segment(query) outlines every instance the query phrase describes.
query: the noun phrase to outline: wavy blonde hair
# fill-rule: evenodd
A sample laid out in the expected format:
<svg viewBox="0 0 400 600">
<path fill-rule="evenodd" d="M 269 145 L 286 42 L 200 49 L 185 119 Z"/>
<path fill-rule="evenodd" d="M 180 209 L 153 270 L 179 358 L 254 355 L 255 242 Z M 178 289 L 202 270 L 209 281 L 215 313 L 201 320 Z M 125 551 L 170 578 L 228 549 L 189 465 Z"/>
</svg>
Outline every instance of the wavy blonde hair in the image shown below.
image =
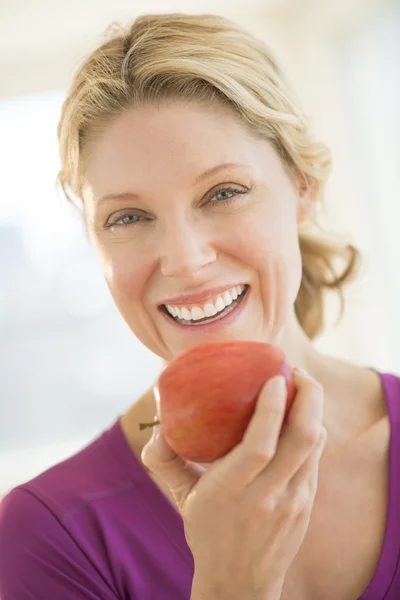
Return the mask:
<svg viewBox="0 0 400 600">
<path fill-rule="evenodd" d="M 85 157 L 90 153 L 90 145 L 113 118 L 135 106 L 172 99 L 185 99 L 219 104 L 233 109 L 242 122 L 257 136 L 269 141 L 277 151 L 288 172 L 301 174 L 306 185 L 314 185 L 317 200 L 321 202 L 331 163 L 330 151 L 325 144 L 315 139 L 310 122 L 300 107 L 300 103 L 286 81 L 276 61 L 265 44 L 226 18 L 210 15 L 161 14 L 140 16 L 127 29 L 115 23 L 108 29 L 106 41 L 88 56 L 76 73 L 63 106 L 58 131 L 61 165 L 58 181 L 67 199 L 76 204 L 74 198 L 83 203 L 82 191 L 84 182 Z M 343 286 L 354 277 L 358 265 L 359 253 L 353 245 L 330 241 L 326 236 L 309 232 L 298 232 L 302 260 L 302 279 L 295 305 L 296 315 L 303 329 L 311 339 L 324 329 L 324 291 L 330 289 L 339 293 L 342 314 L 344 309 Z"/>
</svg>

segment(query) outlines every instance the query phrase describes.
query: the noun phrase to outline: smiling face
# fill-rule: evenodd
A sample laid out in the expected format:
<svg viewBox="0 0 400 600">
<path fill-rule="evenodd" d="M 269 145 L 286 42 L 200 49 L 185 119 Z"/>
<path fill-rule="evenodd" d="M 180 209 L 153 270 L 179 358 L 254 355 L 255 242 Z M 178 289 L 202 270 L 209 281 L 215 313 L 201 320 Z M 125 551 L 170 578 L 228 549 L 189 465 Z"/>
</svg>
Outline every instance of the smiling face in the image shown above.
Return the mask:
<svg viewBox="0 0 400 600">
<path fill-rule="evenodd" d="M 130 110 L 109 123 L 100 138 L 91 145 L 85 172 L 84 207 L 88 234 L 100 257 L 106 281 L 119 311 L 137 337 L 151 350 L 167 360 L 190 347 L 205 342 L 231 339 L 276 342 L 284 325 L 290 318 L 301 280 L 301 261 L 297 230 L 298 220 L 309 200 L 305 195 L 299 199 L 297 188 L 271 144 L 253 136 L 228 109 L 171 101 L 158 106 L 150 105 Z M 244 289 L 243 293 L 236 300 L 234 295 Z"/>
</svg>

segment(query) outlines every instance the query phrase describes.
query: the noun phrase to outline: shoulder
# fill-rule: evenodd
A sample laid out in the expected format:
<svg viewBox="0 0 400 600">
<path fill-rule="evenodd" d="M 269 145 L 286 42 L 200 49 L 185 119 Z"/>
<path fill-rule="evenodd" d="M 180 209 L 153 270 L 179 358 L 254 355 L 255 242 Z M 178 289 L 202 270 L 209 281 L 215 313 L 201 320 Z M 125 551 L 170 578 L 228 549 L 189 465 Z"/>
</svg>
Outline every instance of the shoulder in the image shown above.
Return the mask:
<svg viewBox="0 0 400 600">
<path fill-rule="evenodd" d="M 77 600 L 93 598 L 111 599 L 115 598 L 106 573 L 100 573 L 96 564 L 76 539 L 63 524 L 59 516 L 47 506 L 45 502 L 26 488 L 19 487 L 12 490 L 3 500 L 0 506 L 0 596 L 3 600 L 40 598 L 44 600 L 57 599 L 62 600 L 73 597 Z"/>
<path fill-rule="evenodd" d="M 122 480 L 126 479 L 126 472 L 118 460 L 118 456 L 114 454 L 108 440 L 112 437 L 115 425 L 105 431 L 92 440 L 80 450 L 71 456 L 52 466 L 30 480 L 14 488 L 20 492 L 18 496 L 35 498 L 46 506 L 64 522 L 67 516 L 77 505 L 81 505 L 84 500 L 89 500 L 94 496 L 99 495 L 120 484 Z M 9 502 L 13 502 L 18 495 L 12 492 Z"/>
<path fill-rule="evenodd" d="M 11 511 L 12 516 L 23 509 L 24 515 L 31 511 L 38 511 L 40 506 L 45 507 L 48 512 L 52 514 L 66 527 L 89 507 L 110 496 L 115 497 L 127 490 L 134 488 L 135 470 L 135 461 L 130 470 L 121 458 L 117 442 L 120 432 L 118 422 L 73 455 L 49 468 L 32 479 L 14 488 L 2 501 L 2 514 L 6 511 Z"/>
<path fill-rule="evenodd" d="M 31 598 L 51 599 L 98 597 L 90 595 L 89 590 L 97 590 L 100 598 L 113 598 L 113 579 L 106 547 L 102 541 L 103 532 L 107 530 L 109 522 L 115 514 L 124 513 L 124 507 L 134 505 L 135 491 L 134 482 L 118 459 L 118 453 L 114 453 L 112 445 L 108 443 L 108 435 L 114 427 L 98 437 L 77 453 L 47 470 L 31 480 L 15 488 L 1 501 L 0 508 L 0 596 L 3 600 Z M 73 591 L 75 585 L 80 589 L 88 590 L 89 597 Z M 32 590 L 24 595 L 19 586 Z"/>
</svg>

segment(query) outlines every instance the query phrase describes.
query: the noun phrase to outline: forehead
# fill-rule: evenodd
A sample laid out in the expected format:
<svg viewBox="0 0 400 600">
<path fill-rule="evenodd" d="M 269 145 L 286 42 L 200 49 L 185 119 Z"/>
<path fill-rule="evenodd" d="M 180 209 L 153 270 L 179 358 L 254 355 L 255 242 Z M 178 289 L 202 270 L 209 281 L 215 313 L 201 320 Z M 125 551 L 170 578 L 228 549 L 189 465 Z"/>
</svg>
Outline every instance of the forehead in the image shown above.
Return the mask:
<svg viewBox="0 0 400 600">
<path fill-rule="evenodd" d="M 85 179 L 96 194 L 111 193 L 116 190 L 109 190 L 111 182 L 118 182 L 122 187 L 145 180 L 154 182 L 161 179 L 172 184 L 179 179 L 183 184 L 188 183 L 199 173 L 210 168 L 219 163 L 232 162 L 251 164 L 256 168 L 260 153 L 268 144 L 255 138 L 232 111 L 218 106 L 208 107 L 192 102 L 171 102 L 160 105 L 151 105 L 133 109 L 119 115 L 105 127 L 101 135 L 90 144 L 90 153 L 86 162 Z"/>
</svg>

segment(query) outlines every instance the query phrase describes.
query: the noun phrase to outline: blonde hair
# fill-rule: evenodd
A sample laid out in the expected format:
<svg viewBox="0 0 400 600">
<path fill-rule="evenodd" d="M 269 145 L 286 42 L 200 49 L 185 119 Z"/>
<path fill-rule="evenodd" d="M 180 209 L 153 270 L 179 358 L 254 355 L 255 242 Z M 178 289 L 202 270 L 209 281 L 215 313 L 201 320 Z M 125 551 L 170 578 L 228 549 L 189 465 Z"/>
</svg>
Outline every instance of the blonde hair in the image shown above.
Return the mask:
<svg viewBox="0 0 400 600">
<path fill-rule="evenodd" d="M 322 202 L 324 187 L 330 171 L 331 155 L 326 145 L 315 139 L 309 120 L 302 111 L 299 103 L 268 48 L 260 41 L 227 19 L 211 15 L 161 14 L 140 16 L 127 28 L 113 24 L 109 30 L 108 39 L 85 60 L 76 73 L 63 106 L 58 130 L 61 164 L 58 180 L 67 199 L 73 202 L 74 195 L 83 203 L 82 192 L 85 157 L 90 152 L 90 144 L 112 118 L 134 106 L 172 99 L 186 99 L 201 102 L 216 102 L 230 108 L 255 135 L 269 141 L 278 153 L 288 171 L 300 173 L 306 185 L 313 185 L 318 200 Z M 353 245 L 334 242 L 310 232 L 298 232 L 303 265 L 301 285 L 295 304 L 296 315 L 303 329 L 311 339 L 320 334 L 324 325 L 324 292 L 328 289 L 336 291 L 341 299 L 341 314 L 344 307 L 342 287 L 354 277 L 360 255 Z M 335 265 L 338 258 L 345 264 L 340 271 Z"/>
</svg>

